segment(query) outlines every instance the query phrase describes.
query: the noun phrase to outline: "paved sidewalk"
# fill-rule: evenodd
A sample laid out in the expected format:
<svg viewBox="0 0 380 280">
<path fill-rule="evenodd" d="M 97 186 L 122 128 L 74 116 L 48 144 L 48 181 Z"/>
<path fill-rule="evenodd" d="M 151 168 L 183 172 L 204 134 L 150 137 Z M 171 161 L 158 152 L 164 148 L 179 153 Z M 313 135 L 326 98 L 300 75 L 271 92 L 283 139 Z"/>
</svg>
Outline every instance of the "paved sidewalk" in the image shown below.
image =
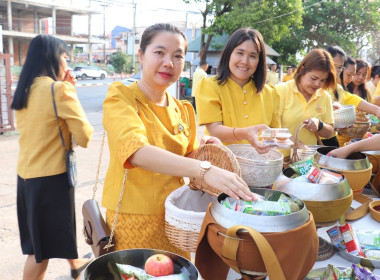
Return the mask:
<svg viewBox="0 0 380 280">
<path fill-rule="evenodd" d="M 17 158 L 19 149 L 18 144 L 18 136 L 17 132 L 10 132 L 0 136 L 0 149 L 1 153 L 0 162 L 0 250 L 0 268 L 2 280 L 10 280 L 21 279 L 24 264 L 26 257 L 22 254 L 19 239 L 16 208 L 16 174 Z M 84 149 L 79 147 L 76 150 L 78 169 L 78 185 L 75 192 L 77 227 L 78 250 L 80 257 L 91 251 L 90 248 L 85 242 L 81 232 L 83 222 L 81 208 L 85 200 L 91 198 L 96 171 L 103 128 L 102 127 L 102 112 L 93 113 L 87 114 L 90 123 L 94 126 L 95 130 L 93 138 L 88 148 Z M 66 260 L 54 259 L 50 261 L 45 279 L 50 280 L 64 279 L 67 280 L 71 279 L 69 266 Z M 96 196 L 99 202 L 101 197 L 104 178 L 109 159 L 107 147 L 104 151 L 99 181 L 100 184 Z M 198 127 L 198 138 L 204 134 L 204 127 Z"/>
</svg>

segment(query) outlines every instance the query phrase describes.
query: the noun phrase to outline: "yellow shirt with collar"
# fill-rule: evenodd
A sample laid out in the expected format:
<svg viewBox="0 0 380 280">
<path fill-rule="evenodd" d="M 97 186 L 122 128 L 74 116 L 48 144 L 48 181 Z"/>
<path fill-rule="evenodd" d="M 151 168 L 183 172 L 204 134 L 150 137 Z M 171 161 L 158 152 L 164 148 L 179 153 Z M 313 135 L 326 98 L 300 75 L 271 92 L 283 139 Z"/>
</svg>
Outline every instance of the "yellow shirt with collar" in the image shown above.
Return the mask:
<svg viewBox="0 0 380 280">
<path fill-rule="evenodd" d="M 270 85 L 274 86 L 279 83 L 279 76 L 277 72 L 274 72 L 271 71 L 267 72 L 267 78 L 266 82 Z"/>
<path fill-rule="evenodd" d="M 120 82 L 115 82 L 110 86 L 103 105 L 104 112 L 103 119 L 103 125 L 107 132 L 110 154 L 110 161 L 104 183 L 102 205 L 108 209 L 116 210 L 126 167 L 129 169 L 124 194 L 122 199 L 120 211 L 124 213 L 152 215 L 164 215 L 164 206 L 165 200 L 170 193 L 184 184 L 183 178 L 152 172 L 138 167 L 134 168 L 127 159 L 139 149 L 148 145 L 155 146 L 184 157 L 199 147 L 196 136 L 196 123 L 194 110 L 188 101 L 178 101 L 166 92 L 169 106 L 163 107 L 153 104 L 138 87 L 137 82 L 127 86 Z"/>
<path fill-rule="evenodd" d="M 210 77 L 201 80 L 196 90 L 196 100 L 198 123 L 201 125 L 217 122 L 222 122 L 224 126 L 233 127 L 247 127 L 260 124 L 265 124 L 271 127 L 276 128 L 280 127 L 279 106 L 279 96 L 273 86 L 265 85 L 262 91 L 258 94 L 255 84 L 251 81 L 242 87 L 236 82 L 229 78 L 224 85 L 219 85 L 215 77 Z M 248 143 L 247 140 L 235 142 L 236 143 Z M 227 145 L 232 143 L 223 143 Z"/>
<path fill-rule="evenodd" d="M 282 82 L 286 82 L 292 79 L 293 79 L 294 75 L 295 74 L 289 74 L 291 75 L 285 74 L 283 77 Z"/>
<path fill-rule="evenodd" d="M 373 97 L 375 97 L 380 95 L 380 82 L 379 82 L 376 87 L 376 89 L 373 95 Z"/>
<path fill-rule="evenodd" d="M 338 100 L 335 95 L 335 90 L 331 88 L 326 89 L 329 93 L 331 97 L 332 101 L 336 101 L 340 103 L 342 105 L 355 105 L 356 110 L 358 106 L 363 99 L 360 96 L 356 95 L 344 90 L 342 86 L 339 84 L 337 84 L 337 91 L 339 98 Z"/>
<path fill-rule="evenodd" d="M 16 122 L 19 135 L 19 144 L 20 148 L 17 169 L 17 173 L 21 178 L 25 179 L 57 175 L 66 172 L 65 153 L 60 136 L 52 99 L 51 86 L 54 80 L 49 77 L 36 77 L 32 83 L 26 108 L 15 111 Z M 65 141 L 66 149 L 70 149 L 71 136 L 75 137 L 75 142 L 82 147 L 87 147 L 92 136 L 93 128 L 90 124 L 81 105 L 76 92 L 74 86 L 68 82 L 56 82 L 54 85 L 54 93 L 60 127 Z"/>
<path fill-rule="evenodd" d="M 207 73 L 200 67 L 198 67 L 194 73 L 193 75 L 192 88 L 192 96 L 195 96 L 195 90 L 197 86 L 198 85 L 200 80 L 204 78 L 207 78 Z"/>
<path fill-rule="evenodd" d="M 290 134 L 295 135 L 298 127 L 306 120 L 310 118 L 315 118 L 319 119 L 325 123 L 330 124 L 334 124 L 332 104 L 330 94 L 322 89 L 318 89 L 316 93 L 313 94 L 308 102 L 306 100 L 297 88 L 295 80 L 291 80 L 280 84 L 275 87 L 281 97 L 280 108 L 281 122 L 281 126 L 289 129 Z M 317 140 L 315 134 L 305 129 L 302 129 L 299 134 L 299 138 L 298 139 L 307 145 L 317 145 Z"/>
</svg>

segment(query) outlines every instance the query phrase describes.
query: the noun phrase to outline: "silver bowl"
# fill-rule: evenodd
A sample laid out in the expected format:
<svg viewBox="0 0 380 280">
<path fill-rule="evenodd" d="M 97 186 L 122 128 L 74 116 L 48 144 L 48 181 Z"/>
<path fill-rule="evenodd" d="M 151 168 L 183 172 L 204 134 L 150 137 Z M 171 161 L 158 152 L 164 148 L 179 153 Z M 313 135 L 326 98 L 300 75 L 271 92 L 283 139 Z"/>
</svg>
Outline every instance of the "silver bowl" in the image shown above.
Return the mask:
<svg viewBox="0 0 380 280">
<path fill-rule="evenodd" d="M 283 163 L 283 154 L 277 151 L 271 150 L 265 154 L 260 154 L 249 144 L 233 144 L 226 146 L 231 150 L 235 156 L 238 162 L 241 169 L 243 180 L 251 187 L 264 187 L 271 186 L 282 171 Z"/>
<path fill-rule="evenodd" d="M 246 214 L 229 209 L 219 203 L 219 202 L 227 197 L 226 193 L 218 196 L 218 202 L 213 202 L 211 207 L 210 212 L 214 219 L 223 227 L 228 228 L 237 225 L 244 225 L 255 229 L 260 232 L 282 232 L 300 227 L 309 220 L 309 214 L 305 204 L 303 206 L 299 211 L 288 215 L 276 216 L 262 216 Z M 269 189 L 257 188 L 250 188 L 251 191 L 265 196 L 269 196 L 273 193 L 278 191 Z M 288 195 L 292 198 L 299 200 L 299 199 L 292 195 Z"/>
<path fill-rule="evenodd" d="M 326 155 L 330 152 L 338 147 L 323 147 L 317 149 L 317 151 L 314 155 L 314 159 L 317 165 L 326 168 L 330 168 L 336 170 L 364 170 L 370 168 L 370 163 L 366 155 L 360 152 L 356 152 L 351 154 L 345 159 L 334 158 Z"/>
<path fill-rule="evenodd" d="M 200 274 L 194 265 L 188 260 L 176 254 L 169 252 L 160 250 L 152 249 L 127 249 L 129 250 L 124 250 L 112 252 L 99 257 L 92 261 L 87 267 L 84 272 L 84 280 L 109 279 L 114 279 L 114 277 L 110 271 L 109 265 L 115 270 L 115 263 L 131 265 L 140 268 L 144 268 L 145 261 L 151 256 L 155 254 L 163 254 L 169 256 L 173 260 L 174 264 L 174 273 L 184 273 L 188 274 L 190 280 L 200 280 L 201 278 Z"/>
<path fill-rule="evenodd" d="M 302 200 L 307 201 L 328 201 L 340 199 L 344 198 L 350 195 L 351 190 L 346 178 L 342 175 L 344 179 L 337 183 L 333 184 L 320 184 L 310 183 L 302 181 L 298 181 L 291 178 L 295 173 L 294 169 L 286 168 L 278 178 L 275 184 L 276 189 L 288 193 L 296 195 Z"/>
<path fill-rule="evenodd" d="M 337 128 L 342 128 L 349 127 L 353 125 L 356 119 L 355 105 L 343 105 L 340 109 L 333 111 L 334 119 L 334 127 Z"/>
</svg>

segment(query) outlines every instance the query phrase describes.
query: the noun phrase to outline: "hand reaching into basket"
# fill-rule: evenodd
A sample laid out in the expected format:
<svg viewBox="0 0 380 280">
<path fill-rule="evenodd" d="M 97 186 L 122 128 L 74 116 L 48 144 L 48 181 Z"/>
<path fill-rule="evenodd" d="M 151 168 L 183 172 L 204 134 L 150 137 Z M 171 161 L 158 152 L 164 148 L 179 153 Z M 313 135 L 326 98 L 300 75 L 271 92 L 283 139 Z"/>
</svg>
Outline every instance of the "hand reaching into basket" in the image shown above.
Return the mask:
<svg viewBox="0 0 380 280">
<path fill-rule="evenodd" d="M 236 200 L 240 198 L 249 201 L 253 200 L 256 201 L 257 199 L 256 195 L 251 192 L 244 180 L 235 173 L 222 169 L 213 165 L 204 175 L 204 179 L 206 183 L 215 188 L 228 195 Z"/>
</svg>

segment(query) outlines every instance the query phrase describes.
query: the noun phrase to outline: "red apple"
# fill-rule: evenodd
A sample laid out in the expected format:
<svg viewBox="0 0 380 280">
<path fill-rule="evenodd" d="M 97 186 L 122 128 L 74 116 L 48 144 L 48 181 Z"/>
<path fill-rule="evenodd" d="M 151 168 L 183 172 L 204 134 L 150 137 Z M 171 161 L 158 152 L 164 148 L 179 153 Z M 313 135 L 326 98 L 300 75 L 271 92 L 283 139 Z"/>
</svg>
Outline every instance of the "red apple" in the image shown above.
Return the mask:
<svg viewBox="0 0 380 280">
<path fill-rule="evenodd" d="M 155 254 L 148 258 L 146 262 L 145 263 L 145 267 L 144 267 L 147 274 L 157 277 L 171 275 L 174 273 L 174 264 L 170 257 L 167 256 L 163 254 Z"/>
</svg>

